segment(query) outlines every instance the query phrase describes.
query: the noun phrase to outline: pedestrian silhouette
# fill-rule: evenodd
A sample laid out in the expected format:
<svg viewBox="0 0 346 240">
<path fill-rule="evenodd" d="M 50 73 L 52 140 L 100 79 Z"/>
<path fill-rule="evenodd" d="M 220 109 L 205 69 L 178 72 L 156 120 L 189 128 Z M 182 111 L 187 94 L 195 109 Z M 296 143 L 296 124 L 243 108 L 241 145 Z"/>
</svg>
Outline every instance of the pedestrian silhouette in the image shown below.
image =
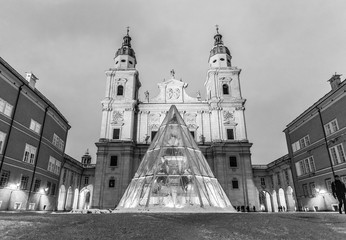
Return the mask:
<svg viewBox="0 0 346 240">
<path fill-rule="evenodd" d="M 334 176 L 335 180 L 332 184 L 332 191 L 334 198 L 338 199 L 339 203 L 339 213 L 342 214 L 342 207 L 344 204 L 344 210 L 346 215 L 346 206 L 345 208 L 346 201 L 345 197 L 346 189 L 345 185 L 341 180 L 340 182 L 340 177 L 337 175 L 336 175 Z"/>
</svg>

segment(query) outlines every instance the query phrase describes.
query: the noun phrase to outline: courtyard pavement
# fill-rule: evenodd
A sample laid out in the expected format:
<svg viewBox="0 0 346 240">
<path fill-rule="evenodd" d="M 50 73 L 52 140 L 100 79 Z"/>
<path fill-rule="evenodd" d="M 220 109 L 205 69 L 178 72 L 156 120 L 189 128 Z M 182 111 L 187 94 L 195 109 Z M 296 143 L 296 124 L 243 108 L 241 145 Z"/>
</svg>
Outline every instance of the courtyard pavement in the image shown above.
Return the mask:
<svg viewBox="0 0 346 240">
<path fill-rule="evenodd" d="M 49 240 L 60 239 L 66 240 L 71 239 L 185 239 L 189 240 L 210 239 L 314 239 L 346 239 L 346 215 L 333 212 L 267 213 L 252 212 L 248 213 L 198 213 L 194 214 L 168 213 L 132 213 L 86 214 L 25 212 L 0 212 L 0 239 L 45 239 Z"/>
</svg>

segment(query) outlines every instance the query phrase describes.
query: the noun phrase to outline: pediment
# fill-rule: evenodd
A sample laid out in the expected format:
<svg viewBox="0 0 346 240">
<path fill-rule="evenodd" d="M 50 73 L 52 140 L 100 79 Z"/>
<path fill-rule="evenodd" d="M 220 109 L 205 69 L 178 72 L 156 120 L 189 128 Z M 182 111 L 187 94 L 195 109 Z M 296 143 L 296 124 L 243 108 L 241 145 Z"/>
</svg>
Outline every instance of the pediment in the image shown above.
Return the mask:
<svg viewBox="0 0 346 240">
<path fill-rule="evenodd" d="M 159 91 L 160 91 L 158 95 L 150 100 L 150 102 L 161 102 L 159 103 L 165 102 L 174 103 L 193 102 L 197 102 L 198 100 L 197 98 L 193 98 L 187 95 L 186 91 L 184 90 L 187 88 L 188 84 L 180 80 L 179 80 L 172 78 L 172 79 L 162 81 L 162 82 L 158 83 Z"/>
</svg>

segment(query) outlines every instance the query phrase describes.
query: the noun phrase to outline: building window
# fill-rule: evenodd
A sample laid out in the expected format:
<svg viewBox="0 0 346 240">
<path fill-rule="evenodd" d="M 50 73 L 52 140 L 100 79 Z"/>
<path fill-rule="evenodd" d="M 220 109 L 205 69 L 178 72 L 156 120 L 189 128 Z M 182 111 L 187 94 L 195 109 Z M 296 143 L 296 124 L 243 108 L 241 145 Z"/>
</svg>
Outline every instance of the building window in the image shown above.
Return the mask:
<svg viewBox="0 0 346 240">
<path fill-rule="evenodd" d="M 310 142 L 309 135 L 306 136 L 300 139 L 292 144 L 292 148 L 293 152 L 295 152 L 310 145 Z"/>
<path fill-rule="evenodd" d="M 342 144 L 339 144 L 330 148 L 329 149 L 331 156 L 333 165 L 339 164 L 340 163 L 344 163 L 346 161 L 343 146 Z"/>
<path fill-rule="evenodd" d="M 312 173 L 316 171 L 314 160 L 312 156 L 295 163 L 297 172 L 297 175 L 300 176 L 306 174 Z"/>
<path fill-rule="evenodd" d="M 340 179 L 345 185 L 346 183 L 346 176 L 344 175 L 345 176 L 341 176 Z"/>
<path fill-rule="evenodd" d="M 115 128 L 114 130 L 113 128 L 113 139 L 120 139 L 120 129 L 119 128 Z"/>
<path fill-rule="evenodd" d="M 238 167 L 237 164 L 237 160 L 236 156 L 230 156 L 229 159 L 229 163 L 231 168 L 235 168 Z"/>
<path fill-rule="evenodd" d="M 7 187 L 9 180 L 10 175 L 10 171 L 7 171 L 3 170 L 0 178 L 0 187 Z"/>
<path fill-rule="evenodd" d="M 325 182 L 326 188 L 328 192 L 332 192 L 332 186 L 331 188 L 332 182 L 333 181 L 329 178 L 324 180 L 326 181 Z"/>
<path fill-rule="evenodd" d="M 152 142 L 155 137 L 157 132 L 158 131 L 151 131 L 151 140 Z"/>
<path fill-rule="evenodd" d="M 223 87 L 223 94 L 228 95 L 229 93 L 229 89 L 228 84 L 223 84 L 222 89 Z"/>
<path fill-rule="evenodd" d="M 54 158 L 55 157 L 50 156 L 48 164 L 48 168 L 47 170 L 57 175 L 59 175 L 60 174 L 61 162 Z"/>
<path fill-rule="evenodd" d="M 270 176 L 271 184 L 271 188 L 274 188 L 274 176 L 272 175 Z"/>
<path fill-rule="evenodd" d="M 325 131 L 327 136 L 328 136 L 335 132 L 339 130 L 338 124 L 336 119 L 333 120 L 324 125 Z"/>
<path fill-rule="evenodd" d="M 27 163 L 34 164 L 36 152 L 36 147 L 32 146 L 33 145 L 26 144 L 25 149 L 24 155 L 23 157 L 23 161 Z"/>
<path fill-rule="evenodd" d="M 232 129 L 227 129 L 227 139 L 230 140 L 234 140 L 234 130 Z"/>
<path fill-rule="evenodd" d="M 47 181 L 46 190 L 45 188 L 45 192 L 48 196 L 50 194 L 51 186 L 51 182 Z"/>
<path fill-rule="evenodd" d="M 289 183 L 289 176 L 288 171 L 286 168 L 284 171 L 285 177 L 287 184 Z"/>
<path fill-rule="evenodd" d="M 73 186 L 74 184 L 74 174 L 72 171 L 70 179 L 70 185 Z"/>
<path fill-rule="evenodd" d="M 265 182 L 265 178 L 263 177 L 260 178 L 261 186 L 266 186 Z"/>
<path fill-rule="evenodd" d="M 195 138 L 195 131 L 190 131 L 190 132 L 192 136 L 194 140 Z"/>
<path fill-rule="evenodd" d="M 35 179 L 34 185 L 33 192 L 38 192 L 40 188 L 41 184 L 41 180 L 39 179 Z"/>
<path fill-rule="evenodd" d="M 303 193 L 305 197 L 308 197 L 309 196 L 308 185 L 306 184 L 304 184 L 302 185 L 303 189 Z"/>
<path fill-rule="evenodd" d="M 41 125 L 42 124 L 40 124 L 34 120 L 32 119 L 31 118 L 30 129 L 39 134 L 40 133 Z"/>
<path fill-rule="evenodd" d="M 122 85 L 119 85 L 117 89 L 117 96 L 123 96 L 123 92 L 124 88 Z"/>
<path fill-rule="evenodd" d="M 64 184 L 66 180 L 66 171 L 68 170 L 64 169 L 63 173 L 63 177 L 62 180 Z"/>
<path fill-rule="evenodd" d="M 51 195 L 55 195 L 56 188 L 56 184 L 54 183 L 52 184 Z"/>
<path fill-rule="evenodd" d="M 64 150 L 64 142 L 59 136 L 54 133 L 52 142 L 54 146 L 55 146 L 62 151 Z"/>
<path fill-rule="evenodd" d="M 20 189 L 22 190 L 26 190 L 28 185 L 29 177 L 30 176 L 22 176 L 21 178 Z"/>
<path fill-rule="evenodd" d="M 239 189 L 239 184 L 238 180 L 234 178 L 232 181 L 232 188 L 235 189 Z"/>
<path fill-rule="evenodd" d="M 312 182 L 309 184 L 310 190 L 310 192 L 312 196 L 315 196 L 316 195 L 316 191 L 315 184 L 316 183 Z"/>
<path fill-rule="evenodd" d="M 280 173 L 277 173 L 277 182 L 280 187 L 281 185 L 281 178 Z"/>
<path fill-rule="evenodd" d="M 84 185 L 88 185 L 89 183 L 89 177 L 86 176 L 84 179 Z"/>
<path fill-rule="evenodd" d="M 2 113 L 9 117 L 11 117 L 13 106 L 6 101 L 4 99 L 0 98 L 0 113 Z"/>
<path fill-rule="evenodd" d="M 4 146 L 5 139 L 6 135 L 5 133 L 0 131 L 0 154 L 2 154 Z"/>
<path fill-rule="evenodd" d="M 118 165 L 118 156 L 111 156 L 110 162 L 110 166 L 113 167 L 117 167 Z"/>
<path fill-rule="evenodd" d="M 114 188 L 115 186 L 115 179 L 112 177 L 109 181 L 109 188 Z"/>
</svg>

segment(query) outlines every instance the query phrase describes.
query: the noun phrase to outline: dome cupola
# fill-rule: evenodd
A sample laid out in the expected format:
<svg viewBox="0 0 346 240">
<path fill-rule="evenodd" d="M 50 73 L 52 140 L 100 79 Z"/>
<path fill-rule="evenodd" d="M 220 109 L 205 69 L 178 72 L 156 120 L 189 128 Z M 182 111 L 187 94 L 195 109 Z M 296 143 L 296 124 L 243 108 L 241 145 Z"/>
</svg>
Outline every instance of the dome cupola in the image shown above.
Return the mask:
<svg viewBox="0 0 346 240">
<path fill-rule="evenodd" d="M 114 59 L 116 68 L 124 69 L 129 68 L 135 68 L 137 62 L 136 61 L 135 53 L 133 49 L 131 47 L 131 38 L 129 35 L 129 27 L 127 27 L 127 35 L 124 36 L 123 39 L 122 47 L 118 49 L 115 55 Z"/>
<path fill-rule="evenodd" d="M 222 36 L 219 32 L 219 28 L 216 24 L 216 29 L 217 33 L 214 37 L 215 43 L 214 41 L 214 46 L 210 52 L 209 61 L 210 67 L 218 67 L 216 68 L 225 67 L 231 67 L 231 59 L 232 57 L 229 50 L 226 46 L 223 45 Z"/>
</svg>

